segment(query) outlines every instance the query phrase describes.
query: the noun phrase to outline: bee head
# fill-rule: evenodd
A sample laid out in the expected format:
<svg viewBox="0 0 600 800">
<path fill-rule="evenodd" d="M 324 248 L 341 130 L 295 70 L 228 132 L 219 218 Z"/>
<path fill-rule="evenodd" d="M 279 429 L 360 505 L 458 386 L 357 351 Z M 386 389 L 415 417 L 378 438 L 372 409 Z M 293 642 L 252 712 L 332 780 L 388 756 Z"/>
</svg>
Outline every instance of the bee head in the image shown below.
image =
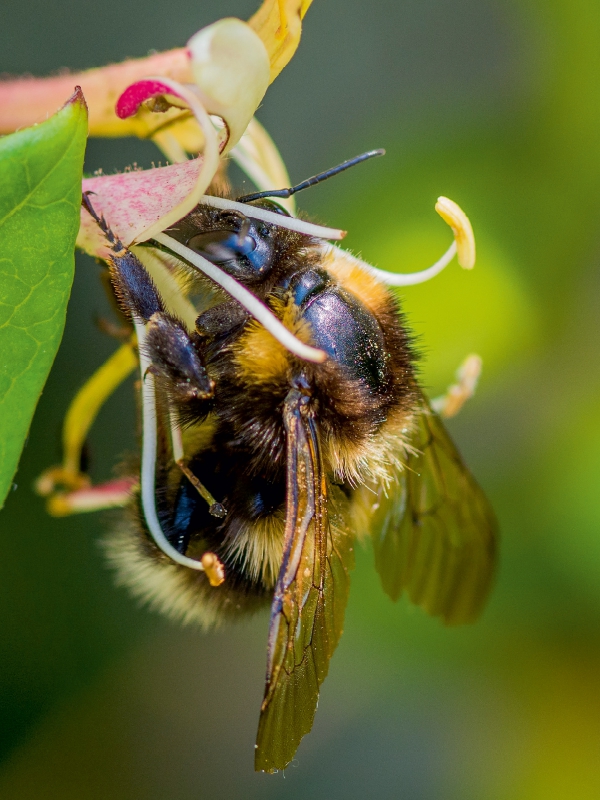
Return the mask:
<svg viewBox="0 0 600 800">
<path fill-rule="evenodd" d="M 192 233 L 185 242 L 187 246 L 243 283 L 251 283 L 262 280 L 272 269 L 277 248 L 273 225 L 246 215 L 236 210 L 227 210 L 215 214 L 207 228 Z M 264 199 L 247 205 L 254 206 L 287 216 L 287 212 L 274 202 Z"/>
</svg>

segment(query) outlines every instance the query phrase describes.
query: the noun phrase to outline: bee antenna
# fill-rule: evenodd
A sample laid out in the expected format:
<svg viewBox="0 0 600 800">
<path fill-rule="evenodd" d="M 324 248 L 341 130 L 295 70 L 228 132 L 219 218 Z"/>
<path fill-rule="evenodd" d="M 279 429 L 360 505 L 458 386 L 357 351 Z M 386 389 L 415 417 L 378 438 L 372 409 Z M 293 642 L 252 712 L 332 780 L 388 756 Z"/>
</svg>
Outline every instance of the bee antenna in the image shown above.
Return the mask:
<svg viewBox="0 0 600 800">
<path fill-rule="evenodd" d="M 377 149 L 363 153 L 336 166 L 305 180 L 296 186 L 279 190 L 268 190 L 247 195 L 237 198 L 237 202 L 246 203 L 256 200 L 269 197 L 288 198 L 300 191 L 315 185 L 371 158 L 384 155 L 386 151 L 383 149 Z"/>
</svg>

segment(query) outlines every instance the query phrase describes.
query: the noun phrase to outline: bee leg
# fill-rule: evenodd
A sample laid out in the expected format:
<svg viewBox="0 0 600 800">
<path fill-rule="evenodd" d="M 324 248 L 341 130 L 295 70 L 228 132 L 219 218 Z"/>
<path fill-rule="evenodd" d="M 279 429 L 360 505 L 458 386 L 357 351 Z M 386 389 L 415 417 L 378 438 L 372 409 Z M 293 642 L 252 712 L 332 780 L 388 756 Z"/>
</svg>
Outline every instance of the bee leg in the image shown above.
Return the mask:
<svg viewBox="0 0 600 800">
<path fill-rule="evenodd" d="M 101 317 L 96 317 L 95 321 L 97 326 L 100 330 L 108 335 L 121 341 L 125 341 L 131 336 L 133 329 L 130 321 L 123 311 L 118 302 L 114 292 L 109 270 L 106 265 L 103 265 L 100 272 L 100 281 L 112 310 L 118 321 L 114 321 Z"/>
<path fill-rule="evenodd" d="M 171 434 L 174 460 L 187 478 L 209 505 L 210 511 L 214 516 L 223 517 L 227 511 L 218 503 L 188 468 L 185 461 L 179 419 L 199 418 L 205 415 L 207 410 L 206 401 L 213 396 L 215 382 L 207 374 L 203 359 L 203 346 L 204 338 L 195 332 L 189 333 L 182 322 L 166 311 L 158 290 L 143 265 L 133 253 L 123 248 L 110 257 L 110 270 L 115 292 L 133 318 L 145 323 L 143 337 L 142 352 L 150 362 L 149 370 L 154 377 L 158 386 L 167 396 L 171 420 Z"/>
<path fill-rule="evenodd" d="M 206 400 L 212 397 L 215 383 L 207 374 L 202 357 L 202 339 L 197 333 L 189 334 L 181 322 L 167 313 L 157 312 L 151 316 L 146 328 L 146 341 L 144 346 L 152 365 L 152 371 L 158 383 L 166 392 L 173 407 L 183 416 L 202 416 L 205 412 L 204 408 Z"/>
<path fill-rule="evenodd" d="M 146 269 L 133 252 L 128 249 L 112 231 L 103 216 L 99 216 L 94 209 L 89 196 L 92 192 L 85 192 L 82 198 L 82 204 L 98 225 L 105 237 L 110 250 L 106 259 L 110 278 L 117 302 L 126 316 L 147 323 L 155 312 L 165 312 L 164 304 L 156 287 Z"/>
<path fill-rule="evenodd" d="M 210 492 L 196 476 L 189 467 L 185 458 L 181 429 L 178 423 L 173 407 L 171 405 L 170 410 L 170 427 L 173 456 L 173 460 L 197 492 L 205 501 L 209 507 L 209 512 L 213 517 L 222 518 L 227 515 L 227 511 L 221 503 L 217 502 Z"/>
<path fill-rule="evenodd" d="M 442 418 L 449 418 L 458 414 L 462 407 L 475 393 L 482 366 L 482 360 L 478 355 L 472 354 L 467 357 L 456 372 L 457 382 L 448 387 L 446 393 L 432 400 L 430 405 Z"/>
<path fill-rule="evenodd" d="M 202 338 L 195 332 L 190 334 L 183 323 L 166 310 L 159 292 L 146 269 L 136 255 L 117 242 L 109 259 L 109 269 L 115 293 L 121 304 L 133 319 L 146 323 L 144 347 L 152 366 L 152 371 L 161 387 L 165 390 L 171 401 L 182 414 L 201 415 L 205 413 L 202 408 L 204 401 L 212 396 L 215 384 L 207 375 L 202 356 Z"/>
<path fill-rule="evenodd" d="M 215 499 L 189 469 L 185 460 L 179 420 L 203 417 L 208 409 L 206 403 L 213 395 L 215 383 L 206 372 L 202 355 L 204 339 L 197 332 L 189 333 L 182 322 L 166 311 L 159 293 L 145 268 L 132 252 L 112 255 L 110 267 L 115 293 L 129 310 L 133 318 L 145 323 L 141 348 L 149 363 L 148 371 L 152 373 L 157 385 L 165 394 L 169 408 L 173 458 L 178 467 L 207 503 L 211 514 L 216 517 L 224 517 L 227 511 Z"/>
<path fill-rule="evenodd" d="M 122 345 L 88 380 L 75 396 L 66 414 L 62 432 L 63 460 L 60 466 L 52 467 L 41 474 L 35 483 L 36 492 L 43 496 L 54 496 L 60 487 L 69 491 L 90 490 L 90 479 L 81 470 L 82 452 L 88 433 L 101 407 L 118 386 L 136 369 L 138 362 L 135 350 L 135 340 L 133 336 L 128 343 Z M 54 500 L 50 497 L 49 510 L 53 513 L 50 506 Z"/>
</svg>

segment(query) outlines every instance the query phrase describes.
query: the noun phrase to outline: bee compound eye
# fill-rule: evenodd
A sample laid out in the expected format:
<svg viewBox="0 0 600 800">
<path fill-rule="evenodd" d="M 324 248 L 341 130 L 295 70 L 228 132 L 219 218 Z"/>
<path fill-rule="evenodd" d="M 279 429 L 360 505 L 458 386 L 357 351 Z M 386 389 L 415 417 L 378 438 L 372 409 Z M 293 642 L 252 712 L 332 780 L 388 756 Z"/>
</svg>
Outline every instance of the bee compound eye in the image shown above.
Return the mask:
<svg viewBox="0 0 600 800">
<path fill-rule="evenodd" d="M 241 256 L 248 256 L 256 249 L 257 245 L 255 238 L 248 234 L 240 238 L 240 233 L 234 230 L 224 230 L 210 231 L 196 234 L 188 240 L 187 244 L 189 248 L 202 255 L 212 262 L 222 263 L 234 260 Z"/>
</svg>

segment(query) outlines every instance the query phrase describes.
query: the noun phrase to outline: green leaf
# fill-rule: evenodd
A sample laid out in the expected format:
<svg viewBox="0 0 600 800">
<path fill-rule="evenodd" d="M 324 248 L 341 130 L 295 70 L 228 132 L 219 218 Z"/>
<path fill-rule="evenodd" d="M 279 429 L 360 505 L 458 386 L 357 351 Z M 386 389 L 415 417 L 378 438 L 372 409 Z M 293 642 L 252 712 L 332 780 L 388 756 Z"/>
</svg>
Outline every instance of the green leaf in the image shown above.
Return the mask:
<svg viewBox="0 0 600 800">
<path fill-rule="evenodd" d="M 77 91 L 63 108 L 45 122 L 0 139 L 0 509 L 10 487 L 36 406 L 61 340 L 74 269 L 74 245 L 79 226 L 83 161 L 87 132 L 87 109 L 81 90 Z"/>
</svg>

